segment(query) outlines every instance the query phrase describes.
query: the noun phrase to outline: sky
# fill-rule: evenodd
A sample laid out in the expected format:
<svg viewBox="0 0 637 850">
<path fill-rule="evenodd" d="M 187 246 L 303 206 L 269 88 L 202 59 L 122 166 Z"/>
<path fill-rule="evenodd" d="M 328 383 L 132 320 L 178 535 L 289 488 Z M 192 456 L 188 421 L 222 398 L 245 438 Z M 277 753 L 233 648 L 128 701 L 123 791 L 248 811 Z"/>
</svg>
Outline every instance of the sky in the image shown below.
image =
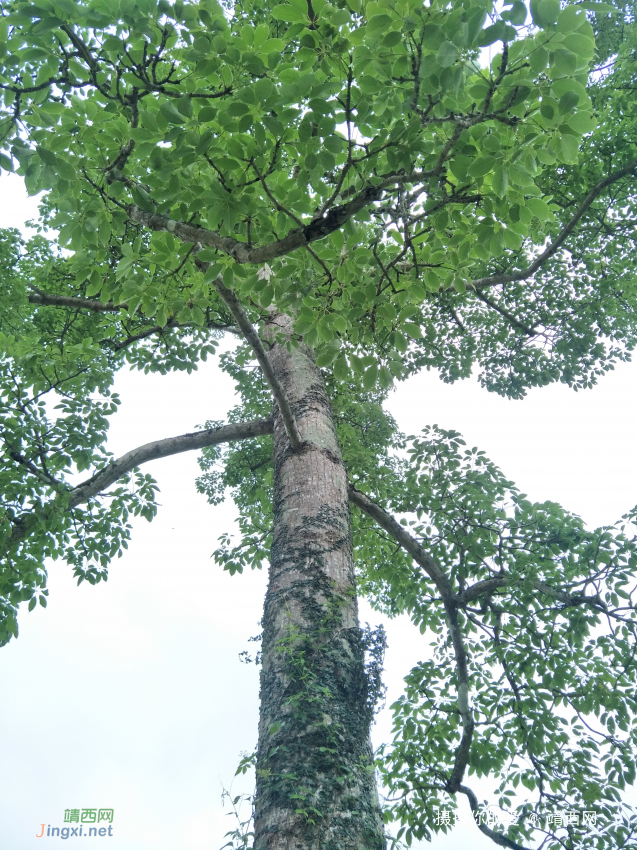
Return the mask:
<svg viewBox="0 0 637 850">
<path fill-rule="evenodd" d="M 111 566 L 108 583 L 76 586 L 67 565 L 49 564 L 49 605 L 19 614 L 20 637 L 0 651 L 0 850 L 38 850 L 43 823 L 48 847 L 64 840 L 46 835 L 47 825 L 62 827 L 64 809 L 113 809 L 113 830 L 106 843 L 113 850 L 220 850 L 234 822 L 221 800 L 222 792 L 250 793 L 251 778 L 233 777 L 241 755 L 255 748 L 258 713 L 258 669 L 239 660 L 239 653 L 255 649 L 249 638 L 258 634 L 266 577 L 262 571 L 230 577 L 210 560 L 219 535 L 233 527 L 235 512 L 230 502 L 212 508 L 195 490 L 196 454 L 192 452 L 145 465 L 161 486 L 159 514 L 152 523 L 135 522 L 129 551 Z M 480 447 L 534 501 L 552 500 L 581 515 L 590 527 L 614 522 L 637 503 L 637 454 L 634 450 L 637 364 L 621 364 L 591 391 L 575 392 L 561 385 L 531 391 L 524 401 L 505 400 L 486 392 L 471 380 L 445 386 L 432 371 L 410 379 L 391 394 L 387 406 L 404 432 L 414 435 L 431 423 L 461 431 L 468 445 Z M 120 374 L 116 385 L 123 402 L 111 425 L 109 448 L 118 454 L 151 440 L 190 431 L 208 419 L 222 420 L 234 401 L 232 382 L 211 361 L 191 375 L 146 376 L 135 373 Z M 400 694 L 403 675 L 427 652 L 427 640 L 403 618 L 388 622 L 362 603 L 361 619 L 375 625 L 384 621 L 389 637 L 385 677 L 389 704 Z M 37 215 L 35 199 L 28 199 L 19 178 L 2 173 L 0 180 L 0 227 L 19 226 Z M 495 846 L 476 830 L 465 807 L 463 822 L 447 836 L 433 840 L 433 850 L 486 850 Z M 372 735 L 375 745 L 389 739 L 391 722 L 387 708 L 379 716 Z"/>
</svg>

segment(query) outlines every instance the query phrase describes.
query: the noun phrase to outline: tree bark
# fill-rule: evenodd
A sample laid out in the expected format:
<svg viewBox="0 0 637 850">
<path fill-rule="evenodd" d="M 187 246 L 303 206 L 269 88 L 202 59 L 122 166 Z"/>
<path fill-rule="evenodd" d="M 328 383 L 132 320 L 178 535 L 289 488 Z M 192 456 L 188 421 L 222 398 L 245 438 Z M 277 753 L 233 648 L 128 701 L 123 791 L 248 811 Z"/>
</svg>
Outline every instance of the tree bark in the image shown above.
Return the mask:
<svg viewBox="0 0 637 850">
<path fill-rule="evenodd" d="M 303 442 L 299 451 L 292 451 L 279 410 L 274 413 L 274 524 L 269 583 L 264 606 L 260 713 L 254 850 L 384 850 L 386 845 L 377 795 L 369 733 L 373 709 L 358 618 L 348 500 L 348 484 L 324 383 L 308 346 L 290 347 L 277 341 L 269 352 L 273 368 L 287 395 Z M 276 332 L 291 333 L 291 322 L 286 316 L 273 316 L 265 334 L 273 341 Z"/>
</svg>

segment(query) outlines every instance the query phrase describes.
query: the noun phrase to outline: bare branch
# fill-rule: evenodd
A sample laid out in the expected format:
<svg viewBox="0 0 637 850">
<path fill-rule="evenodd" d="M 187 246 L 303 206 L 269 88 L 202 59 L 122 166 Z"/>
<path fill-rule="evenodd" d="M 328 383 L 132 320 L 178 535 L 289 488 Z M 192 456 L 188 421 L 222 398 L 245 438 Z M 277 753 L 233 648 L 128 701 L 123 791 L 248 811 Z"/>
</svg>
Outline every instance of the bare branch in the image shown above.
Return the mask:
<svg viewBox="0 0 637 850">
<path fill-rule="evenodd" d="M 7 545 L 14 545 L 23 539 L 47 516 L 54 512 L 58 505 L 70 510 L 97 496 L 130 471 L 144 463 L 173 455 L 222 443 L 248 439 L 273 433 L 272 418 L 242 423 L 238 423 L 181 435 L 145 444 L 126 453 L 71 490 L 57 497 L 42 509 L 17 520 Z"/>
<path fill-rule="evenodd" d="M 512 850 L 527 850 L 524 846 L 492 829 L 482 822 L 477 817 L 476 822 L 481 832 L 489 837 L 494 843 Z M 478 800 L 474 792 L 466 786 L 461 785 L 457 790 L 468 798 L 471 809 L 474 816 L 479 815 L 479 805 Z"/>
<path fill-rule="evenodd" d="M 29 283 L 29 287 L 32 291 L 28 297 L 29 303 L 45 306 L 56 306 L 88 310 L 92 312 L 118 312 L 127 310 L 128 305 L 124 303 L 116 305 L 112 302 L 103 302 L 91 299 L 78 297 L 57 295 L 44 292 L 33 285 Z"/>
<path fill-rule="evenodd" d="M 295 418 L 285 391 L 275 374 L 268 355 L 260 338 L 235 293 L 226 287 L 220 275 L 212 283 L 232 315 L 245 338 L 252 348 L 263 372 L 265 378 L 277 402 L 292 449 L 297 452 L 302 447 L 302 441 Z"/>
<path fill-rule="evenodd" d="M 239 423 L 213 428 L 147 443 L 128 452 L 73 489 L 69 501 L 69 508 L 73 508 L 102 492 L 124 475 L 140 465 L 149 461 L 221 443 L 247 439 L 272 433 L 273 426 L 270 418 L 243 423 Z"/>
<path fill-rule="evenodd" d="M 455 596 L 450 580 L 436 561 L 427 554 L 419 543 L 387 512 L 350 484 L 349 493 L 350 501 L 373 519 L 410 554 L 415 561 L 419 564 L 434 583 L 439 591 L 444 602 L 452 602 Z"/>
</svg>

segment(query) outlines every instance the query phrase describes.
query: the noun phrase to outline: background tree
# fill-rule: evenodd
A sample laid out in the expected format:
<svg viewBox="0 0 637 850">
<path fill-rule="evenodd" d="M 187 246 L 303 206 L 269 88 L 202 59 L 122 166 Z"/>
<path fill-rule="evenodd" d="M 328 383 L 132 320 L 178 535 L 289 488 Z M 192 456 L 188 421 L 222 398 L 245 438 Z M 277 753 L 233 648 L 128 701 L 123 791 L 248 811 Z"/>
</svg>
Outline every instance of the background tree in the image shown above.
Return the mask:
<svg viewBox="0 0 637 850">
<path fill-rule="evenodd" d="M 147 459 L 204 447 L 199 488 L 215 503 L 229 486 L 241 511 L 239 545 L 224 539 L 216 558 L 232 572 L 270 560 L 270 584 L 265 601 L 254 847 L 385 846 L 369 741 L 383 638 L 358 629 L 356 587 L 389 614 L 405 611 L 437 641 L 436 656 L 415 667 L 395 708 L 396 739 L 380 764 L 394 800 L 385 817 L 398 819 L 405 840 L 429 836 L 440 807 L 455 808 L 458 793 L 467 797 L 479 828 L 500 845 L 518 849 L 545 835 L 548 847 L 629 846 L 636 826 L 619 793 L 635 776 L 634 545 L 631 514 L 615 529 L 590 532 L 557 505 L 528 503 L 481 453 L 466 452 L 457 433 L 432 430 L 407 441 L 381 406 L 391 383 L 427 366 L 451 382 L 477 367 L 484 387 L 519 399 L 527 388 L 560 380 L 577 388 L 591 385 L 634 347 L 634 62 L 631 12 L 596 3 L 532 2 L 514 2 L 498 13 L 489 2 L 298 2 L 273 7 L 239 2 L 225 13 L 214 3 L 44 0 L 38 5 L 5 3 L 0 19 L 3 169 L 18 168 L 31 192 L 47 190 L 43 214 L 64 253 L 39 238 L 24 246 L 15 232 L 5 232 L 2 318 L 3 640 L 17 634 L 17 604 L 46 604 L 44 557 L 64 557 L 80 579 L 98 583 L 127 540 L 130 512 L 153 518 L 155 484 L 137 468 Z M 229 422 L 143 446 L 115 460 L 107 453 L 106 428 L 118 401 L 111 389 L 115 371 L 127 364 L 150 372 L 195 368 L 227 331 L 244 340 L 222 363 L 236 379 L 242 401 Z M 499 782 L 497 803 L 515 814 L 509 827 L 490 826 L 466 774 L 489 775 Z M 609 824 L 601 835 L 559 814 L 595 806 Z M 591 77 L 595 24 L 600 37 L 599 69 Z"/>
</svg>

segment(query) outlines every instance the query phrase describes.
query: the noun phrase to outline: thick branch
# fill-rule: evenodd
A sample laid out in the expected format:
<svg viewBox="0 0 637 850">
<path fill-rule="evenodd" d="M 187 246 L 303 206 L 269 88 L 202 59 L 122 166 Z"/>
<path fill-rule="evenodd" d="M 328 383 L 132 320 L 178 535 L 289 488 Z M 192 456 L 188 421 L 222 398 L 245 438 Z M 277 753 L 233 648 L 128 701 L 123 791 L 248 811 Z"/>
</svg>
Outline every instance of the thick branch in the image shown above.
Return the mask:
<svg viewBox="0 0 637 850">
<path fill-rule="evenodd" d="M 278 405 L 292 449 L 297 452 L 301 447 L 302 441 L 295 418 L 285 391 L 275 374 L 270 359 L 260 338 L 235 293 L 226 287 L 220 275 L 212 282 L 219 295 L 228 308 L 245 338 L 252 348 L 254 352 L 267 382 L 270 387 Z"/>
<path fill-rule="evenodd" d="M 392 516 L 351 485 L 349 491 L 350 501 L 374 520 L 407 551 L 432 580 L 438 589 L 444 602 L 451 602 L 455 597 L 451 583 L 442 569 L 433 558 L 426 553 L 422 547 Z"/>
<path fill-rule="evenodd" d="M 269 434 L 274 430 L 271 418 L 228 425 L 155 441 L 138 447 L 126 453 L 119 458 L 110 462 L 107 466 L 63 495 L 65 505 L 69 511 L 100 494 L 127 473 L 146 462 L 197 449 L 232 441 L 248 439 Z M 41 515 L 33 513 L 16 523 L 9 541 L 10 545 L 18 542 L 28 535 L 34 525 L 40 521 Z M 53 511 L 58 500 L 54 499 L 44 510 L 45 515 Z"/>
<path fill-rule="evenodd" d="M 453 601 L 445 602 L 445 608 L 453 645 L 456 665 L 458 703 L 458 707 L 463 727 L 463 734 L 455 755 L 453 768 L 446 785 L 448 792 L 454 794 L 460 789 L 468 763 L 475 725 L 473 714 L 469 700 L 469 678 L 467 653 L 462 633 L 458 619 L 458 610 Z"/>
<path fill-rule="evenodd" d="M 29 303 L 45 306 L 52 306 L 67 307 L 73 309 L 82 309 L 94 312 L 119 312 L 128 308 L 126 303 L 115 306 L 112 301 L 106 303 L 96 300 L 85 298 L 50 294 L 31 286 L 32 291 L 28 296 Z"/>
<path fill-rule="evenodd" d="M 455 596 L 454 602 L 457 608 L 464 608 L 471 602 L 483 596 L 488 596 L 500 588 L 511 587 L 522 583 L 522 579 L 513 577 L 507 574 L 479 581 L 468 587 L 463 591 Z M 606 611 L 608 607 L 599 595 L 589 595 L 582 593 L 571 594 L 566 591 L 557 589 L 540 580 L 532 580 L 532 585 L 535 590 L 560 602 L 565 607 L 573 607 L 584 605 Z"/>
<path fill-rule="evenodd" d="M 86 310 L 97 313 L 109 312 L 113 313 L 126 312 L 129 306 L 126 302 L 116 305 L 111 301 L 105 303 L 98 300 L 79 297 L 50 294 L 30 285 L 32 291 L 28 297 L 29 303 L 44 306 L 54 306 Z M 133 343 L 165 330 L 183 328 L 191 328 L 195 329 L 203 327 L 192 322 L 180 323 L 171 318 L 164 326 L 155 326 L 145 329 L 121 342 L 117 343 L 113 346 L 117 352 Z M 231 325 L 211 321 L 206 323 L 204 327 L 210 330 L 219 330 L 238 335 L 237 329 Z M 141 310 L 136 311 L 141 314 Z"/>
<path fill-rule="evenodd" d="M 519 844 L 515 841 L 497 832 L 481 822 L 478 799 L 473 791 L 466 786 L 461 785 L 458 789 L 459 792 L 464 794 L 468 798 L 471 809 L 479 829 L 498 845 L 515 850 L 527 850 L 524 846 Z"/>
<path fill-rule="evenodd" d="M 481 596 L 488 595 L 500 588 L 506 586 L 511 582 L 511 578 L 507 576 L 501 576 L 479 581 L 468 587 L 456 596 L 456 606 L 462 608 Z"/>
<path fill-rule="evenodd" d="M 199 226 L 171 219 L 167 216 L 145 211 L 133 203 L 125 207 L 131 221 L 142 225 L 152 230 L 171 232 L 182 241 L 210 247 L 230 256 L 239 263 L 260 264 L 286 255 L 299 248 L 326 237 L 341 228 L 350 218 L 370 204 L 380 200 L 385 189 L 390 185 L 425 179 L 440 170 L 448 151 L 445 149 L 439 163 L 428 172 L 391 175 L 375 186 L 369 186 L 362 190 L 348 203 L 335 207 L 322 217 L 305 226 L 291 230 L 285 237 L 269 244 L 253 247 L 232 237 L 225 237 Z M 602 180 L 591 189 L 570 220 L 553 242 L 525 269 L 516 272 L 499 274 L 472 281 L 472 287 L 477 289 L 526 279 L 531 276 L 552 256 L 557 252 L 584 214 L 603 190 L 635 170 L 637 166 L 637 159 Z"/>
<path fill-rule="evenodd" d="M 446 786 L 448 792 L 454 794 L 459 790 L 468 762 L 475 724 L 469 701 L 469 681 L 467 653 L 459 622 L 455 595 L 450 580 L 436 561 L 427 554 L 419 543 L 388 513 L 350 485 L 349 493 L 350 501 L 370 516 L 402 546 L 425 571 L 434 582 L 441 595 L 447 617 L 455 657 L 457 681 L 458 708 L 463 728 L 462 738 L 455 755 L 454 764 Z"/>
<path fill-rule="evenodd" d="M 192 450 L 232 441 L 247 439 L 272 433 L 272 423 L 269 418 L 250 422 L 233 424 L 186 434 L 145 444 L 130 451 L 110 463 L 103 469 L 73 489 L 69 501 L 69 508 L 73 508 L 102 492 L 124 475 L 140 465 L 149 461 Z"/>
<path fill-rule="evenodd" d="M 355 214 L 371 203 L 380 199 L 384 188 L 373 186 L 363 190 L 350 202 L 332 209 L 327 215 L 303 227 L 294 229 L 281 239 L 269 244 L 252 248 L 246 243 L 230 237 L 222 237 L 217 233 L 198 226 L 174 220 L 164 215 L 148 212 L 133 204 L 128 205 L 126 209 L 131 220 L 152 230 L 170 232 L 184 242 L 199 243 L 203 246 L 211 247 L 230 256 L 238 263 L 260 264 L 288 254 L 300 247 L 304 247 L 338 230 Z M 390 182 L 401 182 L 402 177 L 391 178 Z"/>
<path fill-rule="evenodd" d="M 580 204 L 569 221 L 559 234 L 543 252 L 525 269 L 511 273 L 503 273 L 484 278 L 473 280 L 471 284 L 475 290 L 492 286 L 525 280 L 537 272 L 547 260 L 555 254 L 575 228 L 581 218 L 604 189 L 633 172 L 637 169 L 637 160 L 633 160 L 631 163 L 609 175 L 594 186 Z"/>
</svg>

